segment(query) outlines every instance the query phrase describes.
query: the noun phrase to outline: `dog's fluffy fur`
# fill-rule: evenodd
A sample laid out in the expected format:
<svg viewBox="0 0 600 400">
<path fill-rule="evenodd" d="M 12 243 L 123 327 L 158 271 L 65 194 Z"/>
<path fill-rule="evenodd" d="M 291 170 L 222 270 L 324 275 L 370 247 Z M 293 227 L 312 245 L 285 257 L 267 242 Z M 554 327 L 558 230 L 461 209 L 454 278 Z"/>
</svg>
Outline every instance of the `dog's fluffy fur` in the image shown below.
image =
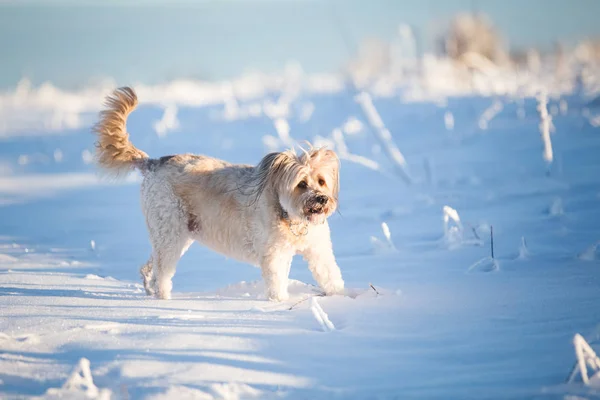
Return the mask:
<svg viewBox="0 0 600 400">
<path fill-rule="evenodd" d="M 132 89 L 125 87 L 116 90 L 106 101 L 106 110 L 102 112 L 94 131 L 98 137 L 96 157 L 99 165 L 115 176 L 138 168 L 144 176 L 141 191 L 142 205 L 153 250 L 151 257 L 141 269 L 144 284 L 147 294 L 169 300 L 177 262 L 194 240 L 228 256 L 260 267 L 269 299 L 280 301 L 288 298 L 288 277 L 292 259 L 295 254 L 303 254 L 316 281 L 328 295 L 344 292 L 344 283 L 333 254 L 327 218 L 336 210 L 339 187 L 339 161 L 334 151 L 322 149 L 305 150 L 299 157 L 291 150 L 266 155 L 257 166 L 238 165 L 205 156 L 188 154 L 169 156 L 153 159 L 130 143 L 126 127 L 126 119 L 137 104 L 137 97 Z"/>
</svg>

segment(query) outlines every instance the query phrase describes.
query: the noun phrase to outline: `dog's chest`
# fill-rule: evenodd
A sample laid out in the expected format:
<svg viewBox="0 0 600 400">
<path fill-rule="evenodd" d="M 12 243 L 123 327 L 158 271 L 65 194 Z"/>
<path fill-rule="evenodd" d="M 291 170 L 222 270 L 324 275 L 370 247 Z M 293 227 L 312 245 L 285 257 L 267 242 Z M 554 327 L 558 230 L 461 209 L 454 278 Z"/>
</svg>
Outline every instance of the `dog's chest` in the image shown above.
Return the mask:
<svg viewBox="0 0 600 400">
<path fill-rule="evenodd" d="M 283 221 L 278 224 L 278 232 L 279 240 L 283 242 L 288 246 L 296 250 L 296 252 L 300 252 L 307 248 L 308 242 L 308 227 L 291 226 L 287 221 Z"/>
</svg>

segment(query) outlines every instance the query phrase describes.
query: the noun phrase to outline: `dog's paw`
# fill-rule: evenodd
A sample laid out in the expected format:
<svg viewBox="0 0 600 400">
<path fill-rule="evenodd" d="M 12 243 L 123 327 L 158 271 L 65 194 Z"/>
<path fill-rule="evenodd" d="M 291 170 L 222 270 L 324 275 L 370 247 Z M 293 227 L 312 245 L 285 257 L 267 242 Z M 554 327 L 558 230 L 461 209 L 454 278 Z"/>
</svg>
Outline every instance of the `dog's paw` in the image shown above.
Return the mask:
<svg viewBox="0 0 600 400">
<path fill-rule="evenodd" d="M 289 295 L 287 291 L 280 291 L 276 292 L 272 291 L 267 292 L 267 296 L 270 301 L 279 302 L 286 301 L 289 299 Z"/>
<path fill-rule="evenodd" d="M 154 285 L 150 284 L 146 282 L 144 282 L 144 287 L 145 291 L 148 296 L 154 296 L 155 294 Z"/>
<path fill-rule="evenodd" d="M 329 296 L 340 294 L 342 295 L 345 294 L 344 284 L 344 280 L 338 280 L 327 283 L 322 289 L 324 290 L 326 295 Z"/>
<path fill-rule="evenodd" d="M 172 286 L 172 281 L 170 279 L 166 279 L 160 280 L 157 279 L 155 282 L 155 295 L 157 299 L 168 300 L 172 299 L 171 298 L 171 293 L 173 285 Z"/>
<path fill-rule="evenodd" d="M 166 300 L 170 300 L 171 298 L 171 291 L 159 290 L 157 292 L 156 290 L 155 296 L 157 299 Z"/>
</svg>

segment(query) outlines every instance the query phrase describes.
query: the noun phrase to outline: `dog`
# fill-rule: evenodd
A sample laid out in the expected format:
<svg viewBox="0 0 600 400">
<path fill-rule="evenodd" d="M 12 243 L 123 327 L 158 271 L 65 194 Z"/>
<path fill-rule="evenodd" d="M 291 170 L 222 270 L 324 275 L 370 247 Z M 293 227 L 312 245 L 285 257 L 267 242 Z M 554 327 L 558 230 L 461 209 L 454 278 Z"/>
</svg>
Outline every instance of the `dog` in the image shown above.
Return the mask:
<svg viewBox="0 0 600 400">
<path fill-rule="evenodd" d="M 116 90 L 106 98 L 105 107 L 92 131 L 97 135 L 96 152 L 97 165 L 117 177 L 137 168 L 143 176 L 141 191 L 141 204 L 152 246 L 152 253 L 146 264 L 140 269 L 146 293 L 161 299 L 171 299 L 172 281 L 178 261 L 194 241 L 229 257 L 260 267 L 268 299 L 275 301 L 288 300 L 288 278 L 293 256 L 299 253 L 304 257 L 314 278 L 326 295 L 344 294 L 344 282 L 333 253 L 327 219 L 337 209 L 339 188 L 339 159 L 333 150 L 309 148 L 298 155 L 292 150 L 267 154 L 256 166 L 235 164 L 202 155 L 180 154 L 153 159 L 133 145 L 126 130 L 126 120 L 138 103 L 136 93 L 127 86 Z"/>
</svg>

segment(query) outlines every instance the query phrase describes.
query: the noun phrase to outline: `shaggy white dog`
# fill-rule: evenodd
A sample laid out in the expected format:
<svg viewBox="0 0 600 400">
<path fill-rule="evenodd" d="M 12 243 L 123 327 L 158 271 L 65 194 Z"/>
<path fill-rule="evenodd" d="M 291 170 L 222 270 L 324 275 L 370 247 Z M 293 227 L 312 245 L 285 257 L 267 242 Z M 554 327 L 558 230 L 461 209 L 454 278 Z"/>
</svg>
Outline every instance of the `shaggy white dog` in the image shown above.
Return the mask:
<svg viewBox="0 0 600 400">
<path fill-rule="evenodd" d="M 147 154 L 133 146 L 126 131 L 126 119 L 137 104 L 137 96 L 131 88 L 119 88 L 107 99 L 106 106 L 94 131 L 98 137 L 96 157 L 99 165 L 108 171 L 117 174 L 138 168 L 144 176 L 141 192 L 142 205 L 153 250 L 151 257 L 141 270 L 146 292 L 162 299 L 169 299 L 177 262 L 194 240 L 227 256 L 261 267 L 269 299 L 279 301 L 288 299 L 288 277 L 292 259 L 295 254 L 303 254 L 316 281 L 328 295 L 344 292 L 344 282 L 333 254 L 327 218 L 336 210 L 339 185 L 339 161 L 333 150 L 313 149 L 298 156 L 291 151 L 267 154 L 257 166 L 231 164 L 224 161 L 200 155 L 184 154 L 151 159 Z"/>
</svg>

